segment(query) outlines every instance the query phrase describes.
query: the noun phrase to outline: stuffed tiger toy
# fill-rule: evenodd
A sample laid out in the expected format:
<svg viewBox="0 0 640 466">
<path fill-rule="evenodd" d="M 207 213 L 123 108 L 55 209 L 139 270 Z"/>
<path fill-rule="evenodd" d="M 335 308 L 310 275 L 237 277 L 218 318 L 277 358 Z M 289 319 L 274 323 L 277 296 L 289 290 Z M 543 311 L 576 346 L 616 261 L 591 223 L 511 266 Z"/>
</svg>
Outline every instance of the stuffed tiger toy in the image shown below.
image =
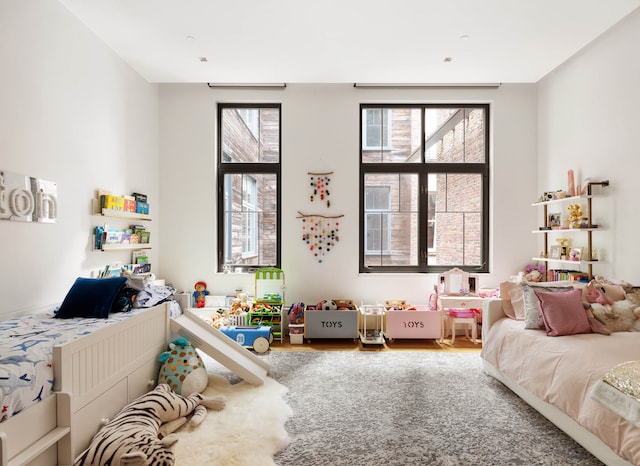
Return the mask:
<svg viewBox="0 0 640 466">
<path fill-rule="evenodd" d="M 73 466 L 113 466 L 124 465 L 147 466 L 173 466 L 175 462 L 175 455 L 171 448 L 177 441 L 177 435 L 169 435 L 187 422 L 187 416 L 193 413 L 191 426 L 199 425 L 206 415 L 208 409 L 221 410 L 225 403 L 223 397 L 205 397 L 199 393 L 194 393 L 187 397 L 175 394 L 167 384 L 160 384 L 156 388 L 127 405 L 94 436 L 88 449 L 83 452 Z"/>
</svg>

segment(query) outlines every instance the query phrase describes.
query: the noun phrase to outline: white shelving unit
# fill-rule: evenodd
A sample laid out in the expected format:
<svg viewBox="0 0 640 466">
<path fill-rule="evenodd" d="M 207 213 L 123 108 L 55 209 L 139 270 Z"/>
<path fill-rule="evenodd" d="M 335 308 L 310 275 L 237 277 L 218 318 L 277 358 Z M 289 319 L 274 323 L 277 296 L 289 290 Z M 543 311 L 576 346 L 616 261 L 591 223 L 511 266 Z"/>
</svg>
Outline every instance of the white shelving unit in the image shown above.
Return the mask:
<svg viewBox="0 0 640 466">
<path fill-rule="evenodd" d="M 587 184 L 587 195 L 568 197 L 546 201 L 536 202 L 531 205 L 535 207 L 543 207 L 544 229 L 534 230 L 533 233 L 544 235 L 543 257 L 533 257 L 532 260 L 542 262 L 570 265 L 581 269 L 582 266 L 586 266 L 589 280 L 593 278 L 593 264 L 599 264 L 601 261 L 592 259 L 592 233 L 604 230 L 601 225 L 594 226 L 592 214 L 592 198 L 595 197 L 592 192 L 593 186 L 599 186 L 604 187 L 609 186 L 609 180 L 598 182 L 591 182 Z M 549 207 L 555 205 L 563 207 L 573 203 L 584 205 L 585 201 L 587 206 L 586 211 L 587 226 L 583 228 L 560 228 L 548 229 Z M 583 247 L 583 254 L 581 260 L 570 260 L 550 257 L 549 236 L 554 235 L 558 237 L 562 235 L 577 235 L 586 234 L 587 245 Z"/>
</svg>

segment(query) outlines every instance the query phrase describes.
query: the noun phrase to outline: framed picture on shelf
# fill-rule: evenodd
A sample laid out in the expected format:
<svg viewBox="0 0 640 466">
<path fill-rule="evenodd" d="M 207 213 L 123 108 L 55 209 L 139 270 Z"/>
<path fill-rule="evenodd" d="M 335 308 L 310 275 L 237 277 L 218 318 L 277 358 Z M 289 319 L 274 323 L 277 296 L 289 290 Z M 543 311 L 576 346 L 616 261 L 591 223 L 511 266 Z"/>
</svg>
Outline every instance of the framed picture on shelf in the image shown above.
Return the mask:
<svg viewBox="0 0 640 466">
<path fill-rule="evenodd" d="M 581 247 L 573 247 L 569 249 L 569 260 L 574 261 L 581 261 L 582 259 L 583 252 L 583 248 Z"/>
<path fill-rule="evenodd" d="M 559 245 L 551 245 L 549 251 L 549 258 L 554 259 L 561 259 L 562 254 L 562 250 L 563 248 Z"/>
<path fill-rule="evenodd" d="M 559 228 L 561 225 L 561 214 L 559 213 L 551 213 L 549 214 L 548 215 L 547 222 L 547 226 L 553 228 Z"/>
</svg>

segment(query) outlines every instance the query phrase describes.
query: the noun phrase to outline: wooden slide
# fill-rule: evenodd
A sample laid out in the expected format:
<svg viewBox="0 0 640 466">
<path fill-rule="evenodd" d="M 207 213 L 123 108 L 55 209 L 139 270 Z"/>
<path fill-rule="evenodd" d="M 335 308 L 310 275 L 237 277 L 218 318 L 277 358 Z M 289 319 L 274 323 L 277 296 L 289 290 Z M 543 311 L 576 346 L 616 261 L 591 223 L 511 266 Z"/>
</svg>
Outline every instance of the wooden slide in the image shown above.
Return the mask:
<svg viewBox="0 0 640 466">
<path fill-rule="evenodd" d="M 192 345 L 207 354 L 247 382 L 256 385 L 262 385 L 268 374 L 269 366 L 259 357 L 252 352 L 207 323 L 198 316 L 186 310 L 180 317 L 171 320 L 171 331 L 176 334 L 185 338 L 190 341 Z"/>
</svg>

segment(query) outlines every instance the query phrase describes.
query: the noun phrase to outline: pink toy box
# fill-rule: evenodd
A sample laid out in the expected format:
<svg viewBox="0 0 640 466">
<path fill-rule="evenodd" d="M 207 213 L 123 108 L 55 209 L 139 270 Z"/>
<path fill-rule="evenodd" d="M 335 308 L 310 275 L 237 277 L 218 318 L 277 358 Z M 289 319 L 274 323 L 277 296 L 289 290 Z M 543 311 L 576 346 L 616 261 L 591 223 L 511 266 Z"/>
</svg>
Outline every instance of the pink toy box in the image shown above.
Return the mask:
<svg viewBox="0 0 640 466">
<path fill-rule="evenodd" d="M 415 306 L 415 310 L 401 310 L 387 309 L 386 314 L 385 336 L 390 340 L 397 339 L 437 339 L 441 338 L 441 317 L 440 312 L 430 310 L 426 306 Z"/>
</svg>

